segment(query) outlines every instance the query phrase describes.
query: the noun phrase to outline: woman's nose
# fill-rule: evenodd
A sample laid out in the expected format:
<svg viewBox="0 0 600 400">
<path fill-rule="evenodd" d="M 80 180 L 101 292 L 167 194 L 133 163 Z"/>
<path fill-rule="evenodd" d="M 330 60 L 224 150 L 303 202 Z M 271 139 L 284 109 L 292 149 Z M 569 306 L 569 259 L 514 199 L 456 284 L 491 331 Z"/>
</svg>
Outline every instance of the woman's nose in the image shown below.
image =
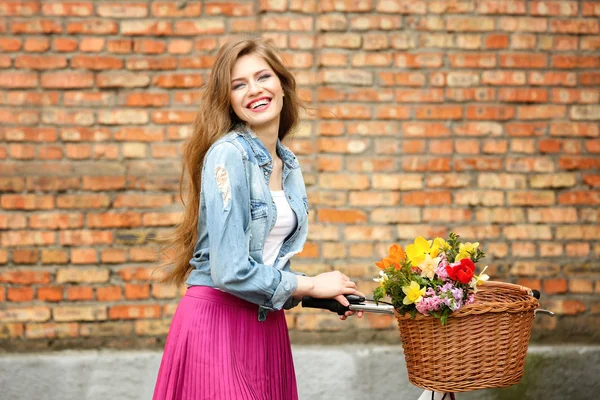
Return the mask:
<svg viewBox="0 0 600 400">
<path fill-rule="evenodd" d="M 248 86 L 248 95 L 252 95 L 251 96 L 258 94 L 263 90 L 257 82 L 250 82 Z"/>
</svg>

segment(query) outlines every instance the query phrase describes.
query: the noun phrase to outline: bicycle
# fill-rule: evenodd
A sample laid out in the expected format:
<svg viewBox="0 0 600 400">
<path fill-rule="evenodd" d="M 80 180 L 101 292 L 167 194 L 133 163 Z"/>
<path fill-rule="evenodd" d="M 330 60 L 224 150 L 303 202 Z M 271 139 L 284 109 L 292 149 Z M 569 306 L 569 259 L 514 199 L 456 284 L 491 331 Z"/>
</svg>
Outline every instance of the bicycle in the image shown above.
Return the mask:
<svg viewBox="0 0 600 400">
<path fill-rule="evenodd" d="M 309 308 L 325 309 L 343 316 L 348 311 L 359 311 L 391 315 L 394 315 L 394 306 L 389 303 L 381 301 L 377 303 L 364 297 L 353 295 L 345 295 L 349 302 L 349 306 L 345 306 L 333 299 L 321 299 L 308 296 L 303 297 L 302 302 L 302 307 Z M 425 390 L 417 400 L 456 400 L 456 393 L 442 393 Z M 539 313 L 553 317 L 555 314 L 551 311 L 539 308 L 534 311 L 534 317 Z M 536 290 L 531 290 L 532 294 L 536 299 L 540 300 L 540 292 Z"/>
</svg>

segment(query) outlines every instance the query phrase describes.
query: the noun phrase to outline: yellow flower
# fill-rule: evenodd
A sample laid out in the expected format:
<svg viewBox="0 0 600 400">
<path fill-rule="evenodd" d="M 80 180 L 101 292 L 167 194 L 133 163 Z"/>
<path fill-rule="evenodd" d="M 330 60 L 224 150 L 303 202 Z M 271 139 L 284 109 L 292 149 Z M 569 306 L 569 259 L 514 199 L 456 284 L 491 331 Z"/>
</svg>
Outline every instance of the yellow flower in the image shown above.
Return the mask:
<svg viewBox="0 0 600 400">
<path fill-rule="evenodd" d="M 411 261 L 413 266 L 416 266 L 425 260 L 425 255 L 431 253 L 431 240 L 427 240 L 420 236 L 414 240 L 414 244 L 411 244 L 406 247 L 406 254 Z"/>
<path fill-rule="evenodd" d="M 402 303 L 406 305 L 416 303 L 421 301 L 422 297 L 425 293 L 426 289 L 425 287 L 421 288 L 417 282 L 411 281 L 410 285 L 402 287 L 402 290 L 406 296 L 404 298 Z"/>
<path fill-rule="evenodd" d="M 461 243 L 459 246 L 459 252 L 455 258 L 454 262 L 457 262 L 463 259 L 467 258 L 471 258 L 471 256 L 475 253 L 477 248 L 480 244 L 478 242 L 472 243 L 469 242 L 465 243 Z"/>
<path fill-rule="evenodd" d="M 485 274 L 484 273 L 488 267 L 489 266 L 485 266 L 481 273 L 478 275 L 474 275 L 474 276 L 469 284 L 474 290 L 475 294 L 477 291 L 477 286 L 488 280 L 489 280 L 489 275 Z"/>
<path fill-rule="evenodd" d="M 468 258 L 469 258 L 470 260 L 471 256 L 469 253 L 465 252 L 459 252 L 456 256 L 454 262 L 458 262 L 463 259 Z"/>
<path fill-rule="evenodd" d="M 448 246 L 444 239 L 438 237 L 434 239 L 430 254 L 431 254 L 431 257 L 437 257 L 444 249 L 445 251 Z"/>
<path fill-rule="evenodd" d="M 440 261 L 441 257 L 432 258 L 430 254 L 427 254 L 424 261 L 419 264 L 418 267 L 421 271 L 421 277 L 426 277 L 429 279 L 433 279 L 435 274 L 435 270 Z"/>
</svg>

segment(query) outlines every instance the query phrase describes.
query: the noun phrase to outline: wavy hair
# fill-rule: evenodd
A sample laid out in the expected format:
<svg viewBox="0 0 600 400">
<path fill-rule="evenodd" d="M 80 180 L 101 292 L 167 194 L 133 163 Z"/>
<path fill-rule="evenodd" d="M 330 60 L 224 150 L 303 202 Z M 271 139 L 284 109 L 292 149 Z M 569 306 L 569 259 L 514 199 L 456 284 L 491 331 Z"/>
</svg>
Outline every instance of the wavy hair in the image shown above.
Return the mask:
<svg viewBox="0 0 600 400">
<path fill-rule="evenodd" d="M 281 113 L 278 135 L 282 141 L 297 125 L 303 105 L 296 91 L 296 83 L 294 77 L 283 63 L 277 50 L 267 41 L 261 38 L 237 38 L 228 41 L 220 48 L 208 79 L 201 94 L 199 109 L 193 125 L 192 133 L 186 141 L 183 150 L 183 163 L 179 188 L 180 197 L 184 207 L 183 219 L 177 226 L 172 236 L 168 240 L 163 252 L 172 256 L 167 256 L 163 266 L 166 272 L 161 282 L 182 285 L 192 268 L 189 262 L 192 257 L 197 238 L 202 168 L 205 156 L 211 145 L 228 132 L 237 124 L 242 122 L 233 111 L 230 100 L 231 86 L 231 72 L 237 60 L 244 55 L 257 54 L 265 60 L 277 75 L 280 80 L 285 96 Z M 187 175 L 187 190 L 184 194 L 184 181 Z M 187 201 L 183 200 L 186 195 Z"/>
</svg>

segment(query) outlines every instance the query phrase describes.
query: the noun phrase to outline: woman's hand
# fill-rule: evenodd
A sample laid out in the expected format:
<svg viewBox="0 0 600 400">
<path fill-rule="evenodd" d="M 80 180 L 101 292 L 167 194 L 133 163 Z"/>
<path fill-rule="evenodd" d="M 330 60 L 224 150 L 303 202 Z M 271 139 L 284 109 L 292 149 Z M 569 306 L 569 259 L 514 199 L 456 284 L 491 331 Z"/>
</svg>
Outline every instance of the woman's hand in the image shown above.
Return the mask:
<svg viewBox="0 0 600 400">
<path fill-rule="evenodd" d="M 299 277 L 299 291 L 305 292 L 300 295 L 309 295 L 316 298 L 333 298 L 345 306 L 349 306 L 349 302 L 343 295 L 353 294 L 364 297 L 364 294 L 357 290 L 356 283 L 350 280 L 350 278 L 339 271 L 333 271 L 320 274 L 314 277 Z M 354 311 L 348 311 L 343 315 L 339 318 L 343 320 L 356 313 Z M 358 318 L 362 318 L 362 310 L 357 313 Z M 305 281 L 307 278 L 310 282 Z"/>
</svg>

